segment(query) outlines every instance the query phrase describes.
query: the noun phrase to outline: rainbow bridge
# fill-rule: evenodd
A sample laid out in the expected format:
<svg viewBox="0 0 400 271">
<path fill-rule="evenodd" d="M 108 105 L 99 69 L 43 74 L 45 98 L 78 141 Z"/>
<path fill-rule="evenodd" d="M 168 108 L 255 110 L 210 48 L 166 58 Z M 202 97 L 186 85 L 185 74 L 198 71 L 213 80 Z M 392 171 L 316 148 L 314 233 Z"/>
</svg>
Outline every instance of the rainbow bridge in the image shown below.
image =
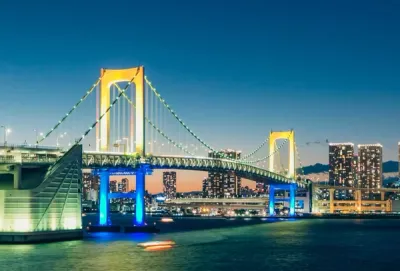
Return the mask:
<svg viewBox="0 0 400 271">
<path fill-rule="evenodd" d="M 126 69 L 102 69 L 99 78 L 68 112 L 46 133 L 36 140 L 37 148 L 44 140 L 59 139 L 57 132 L 92 93 L 96 92 L 96 119 L 75 141 L 67 151 L 52 159 L 45 159 L 33 150 L 29 156 L 22 154 L 19 158 L 8 155 L 8 146 L 4 146 L 4 153 L 0 152 L 0 172 L 7 171 L 14 175 L 15 190 L 0 190 L 0 237 L 0 241 L 10 241 L 19 239 L 27 240 L 35 234 L 44 234 L 57 231 L 67 237 L 75 232 L 79 235 L 82 230 L 81 216 L 82 168 L 91 168 L 100 178 L 99 226 L 107 226 L 111 224 L 109 217 L 109 175 L 117 171 L 129 171 L 136 176 L 135 209 L 134 225 L 139 228 L 145 226 L 145 215 L 144 196 L 146 175 L 151 175 L 154 169 L 174 169 L 208 171 L 233 171 L 239 176 L 247 179 L 270 184 L 270 214 L 273 215 L 274 191 L 281 188 L 290 190 L 293 196 L 297 187 L 305 187 L 308 183 L 301 177 L 301 163 L 296 165 L 296 159 L 300 161 L 293 130 L 283 131 L 271 131 L 268 137 L 252 152 L 233 158 L 207 143 L 190 129 L 160 94 L 145 75 L 143 66 Z M 48 166 L 39 186 L 28 190 L 21 190 L 18 184 L 22 169 L 34 165 Z M 278 159 L 279 150 L 289 141 L 288 170 L 277 171 L 275 163 Z M 95 150 L 87 150 L 83 145 L 85 138 L 89 138 L 92 130 L 96 130 L 94 141 Z M 290 214 L 294 216 L 294 196 L 290 197 Z M 262 149 L 269 145 L 269 150 L 264 157 Z M 167 124 L 165 120 L 166 115 L 173 120 Z M 275 143 L 278 139 L 284 139 L 280 146 Z M 126 82 L 125 88 L 120 86 L 119 82 Z M 116 106 L 118 101 L 122 109 Z M 119 135 L 113 135 L 117 130 Z"/>
</svg>

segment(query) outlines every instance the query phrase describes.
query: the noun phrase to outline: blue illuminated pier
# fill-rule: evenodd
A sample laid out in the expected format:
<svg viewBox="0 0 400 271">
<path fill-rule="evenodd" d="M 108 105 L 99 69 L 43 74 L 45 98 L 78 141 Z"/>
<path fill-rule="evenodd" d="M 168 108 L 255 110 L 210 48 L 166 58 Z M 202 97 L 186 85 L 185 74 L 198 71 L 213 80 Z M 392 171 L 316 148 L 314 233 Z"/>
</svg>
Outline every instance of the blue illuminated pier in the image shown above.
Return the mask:
<svg viewBox="0 0 400 271">
<path fill-rule="evenodd" d="M 139 168 L 135 169 L 135 170 L 123 168 L 109 170 L 105 169 L 97 170 L 93 170 L 93 174 L 99 175 L 100 179 L 99 208 L 99 221 L 98 225 L 104 227 L 111 226 L 111 222 L 109 214 L 109 200 L 112 198 L 135 198 L 135 214 L 133 222 L 135 226 L 142 227 L 146 225 L 145 222 L 145 175 L 152 175 L 152 170 L 148 164 L 140 164 Z M 109 181 L 110 175 L 119 175 L 122 171 L 124 175 L 136 175 L 136 193 L 109 193 Z"/>
<path fill-rule="evenodd" d="M 152 171 L 150 168 L 150 165 L 146 164 L 142 164 L 141 163 L 140 168 L 137 169 L 136 174 L 136 195 L 135 212 L 134 225 L 137 226 L 141 226 L 139 227 L 145 226 L 145 176 L 147 175 L 151 175 Z"/>
<path fill-rule="evenodd" d="M 282 199 L 285 201 L 289 201 L 289 216 L 295 216 L 295 197 L 297 188 L 297 184 L 296 183 L 293 183 L 289 184 L 271 184 L 269 189 L 269 215 L 274 217 L 275 213 L 275 191 L 279 189 L 282 190 L 289 190 L 289 199 Z"/>
<path fill-rule="evenodd" d="M 105 226 L 109 225 L 109 200 L 108 196 L 109 192 L 109 172 L 106 170 L 102 170 L 97 172 L 100 177 L 100 189 L 99 204 L 99 225 L 101 226 Z"/>
</svg>

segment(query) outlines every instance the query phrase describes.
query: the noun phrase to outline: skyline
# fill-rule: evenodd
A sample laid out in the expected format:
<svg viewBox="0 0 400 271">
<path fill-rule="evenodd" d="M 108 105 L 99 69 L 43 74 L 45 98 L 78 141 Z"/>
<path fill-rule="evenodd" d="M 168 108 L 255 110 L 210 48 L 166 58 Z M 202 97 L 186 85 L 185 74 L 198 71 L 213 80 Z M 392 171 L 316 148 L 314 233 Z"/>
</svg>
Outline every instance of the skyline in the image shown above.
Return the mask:
<svg viewBox="0 0 400 271">
<path fill-rule="evenodd" d="M 0 82 L 4 99 L 0 100 L 1 124 L 12 128 L 9 143 L 35 142 L 35 128 L 45 133 L 65 114 L 99 76 L 100 68 L 120 68 L 144 65 L 147 73 L 165 98 L 196 133 L 219 149 L 233 148 L 247 153 L 259 145 L 268 135 L 269 131 L 294 129 L 303 165 L 328 162 L 328 146 L 313 145 L 307 146 L 305 142 L 322 141 L 327 139 L 331 142 L 352 142 L 356 145 L 379 143 L 383 145 L 384 161 L 398 159 L 397 146 L 400 139 L 400 128 L 396 124 L 395 116 L 400 115 L 400 110 L 396 102 L 400 97 L 398 75 L 400 71 L 399 37 L 400 19 L 396 15 L 400 8 L 398 3 L 384 4 L 368 1 L 361 2 L 329 1 L 306 1 L 309 5 L 291 2 L 254 1 L 250 4 L 233 3 L 228 7 L 221 1 L 204 1 L 189 5 L 184 1 L 172 1 L 174 5 L 158 1 L 143 2 L 121 1 L 118 7 L 108 4 L 94 6 L 76 1 L 54 5 L 45 2 L 27 3 L 21 7 L 11 2 L 1 3 L 0 20 L 1 25 L 11 25 L 0 32 Z M 95 104 L 91 101 L 73 118 L 67 132 L 71 142 L 95 120 Z M 204 173 L 194 172 L 189 176 L 197 181 Z M 143 10 L 133 15 L 123 10 Z M 55 144 L 54 137 L 49 143 L 44 145 Z M 91 143 L 84 142 L 85 148 Z"/>
</svg>

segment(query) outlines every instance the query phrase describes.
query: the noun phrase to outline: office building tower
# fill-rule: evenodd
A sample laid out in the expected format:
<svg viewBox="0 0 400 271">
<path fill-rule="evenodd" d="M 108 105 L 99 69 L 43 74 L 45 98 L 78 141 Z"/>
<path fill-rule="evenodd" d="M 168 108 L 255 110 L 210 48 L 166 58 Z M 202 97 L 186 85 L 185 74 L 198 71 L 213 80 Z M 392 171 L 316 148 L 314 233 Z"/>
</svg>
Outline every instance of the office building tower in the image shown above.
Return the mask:
<svg viewBox="0 0 400 271">
<path fill-rule="evenodd" d="M 357 187 L 362 188 L 366 188 L 371 190 L 362 192 L 362 199 L 379 199 L 379 190 L 382 186 L 382 153 L 383 149 L 381 144 L 366 144 L 364 145 L 358 145 L 359 161 L 359 175 Z"/>
<path fill-rule="evenodd" d="M 176 172 L 163 172 L 163 192 L 166 198 L 169 199 L 175 199 L 176 197 Z"/>
<path fill-rule="evenodd" d="M 118 189 L 118 192 L 129 192 L 129 183 L 127 178 L 123 178 L 117 185 Z"/>
<path fill-rule="evenodd" d="M 237 176 L 234 171 L 230 170 L 231 171 L 219 172 L 208 172 L 208 178 L 207 185 L 208 197 L 231 197 L 240 195 L 241 187 L 241 178 Z M 240 159 L 241 152 L 236 151 L 229 149 L 225 150 L 218 152 L 210 152 L 208 156 L 212 158 L 231 159 Z"/>
<path fill-rule="evenodd" d="M 354 154 L 352 164 L 353 173 L 354 181 L 353 179 L 354 183 L 354 187 L 357 187 L 358 183 L 359 169 L 359 159 L 357 154 Z"/>
<path fill-rule="evenodd" d="M 263 195 L 268 193 L 268 185 L 266 183 L 262 182 L 256 182 L 256 189 L 255 189 L 257 194 L 259 195 Z"/>
<path fill-rule="evenodd" d="M 332 186 L 351 187 L 355 188 L 355 183 L 357 168 L 354 162 L 354 143 L 329 143 L 329 185 Z M 348 190 L 341 190 L 337 189 L 339 190 L 335 190 L 335 199 L 353 199 L 354 195 L 354 191 Z"/>
<path fill-rule="evenodd" d="M 99 184 L 100 180 L 98 175 L 93 175 L 90 171 L 88 172 L 83 172 L 82 175 L 82 196 L 83 200 L 88 200 L 97 202 L 98 196 L 97 198 L 97 194 L 99 189 Z"/>
<path fill-rule="evenodd" d="M 209 197 L 210 195 L 210 191 L 208 190 L 212 189 L 212 185 L 210 183 L 210 179 L 207 177 L 203 179 L 202 186 L 202 197 L 205 198 Z"/>
<path fill-rule="evenodd" d="M 398 161 L 399 165 L 398 163 L 399 167 L 398 165 L 399 175 L 399 179 L 400 177 L 400 142 L 398 142 Z"/>
<path fill-rule="evenodd" d="M 117 182 L 116 180 L 112 180 L 110 181 L 109 182 L 109 192 L 112 193 L 117 192 Z"/>
</svg>

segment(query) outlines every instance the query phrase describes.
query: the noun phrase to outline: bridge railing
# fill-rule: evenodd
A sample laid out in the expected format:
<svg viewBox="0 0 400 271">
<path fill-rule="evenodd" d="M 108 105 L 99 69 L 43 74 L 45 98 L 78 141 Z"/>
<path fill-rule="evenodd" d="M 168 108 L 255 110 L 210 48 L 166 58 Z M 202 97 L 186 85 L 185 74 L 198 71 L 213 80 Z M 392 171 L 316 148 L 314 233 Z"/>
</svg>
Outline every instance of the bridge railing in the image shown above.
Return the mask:
<svg viewBox="0 0 400 271">
<path fill-rule="evenodd" d="M 55 146 L 47 146 L 39 145 L 21 144 L 6 144 L 2 143 L 1 145 L 0 143 L 0 148 L 17 149 L 27 149 L 34 150 L 36 149 L 54 151 L 63 151 L 63 148 Z"/>
<path fill-rule="evenodd" d="M 38 158 L 34 157 L 36 158 L 24 158 L 22 159 L 22 163 L 55 163 L 59 158 L 52 157 L 42 158 Z"/>
<path fill-rule="evenodd" d="M 51 157 L 42 157 L 22 158 L 17 159 L 13 156 L 0 156 L 0 163 L 7 164 L 21 164 L 19 163 L 26 164 L 51 164 L 56 162 L 59 158 Z"/>
<path fill-rule="evenodd" d="M 12 156 L 0 156 L 0 163 L 15 163 L 16 161 L 14 157 Z"/>
</svg>

